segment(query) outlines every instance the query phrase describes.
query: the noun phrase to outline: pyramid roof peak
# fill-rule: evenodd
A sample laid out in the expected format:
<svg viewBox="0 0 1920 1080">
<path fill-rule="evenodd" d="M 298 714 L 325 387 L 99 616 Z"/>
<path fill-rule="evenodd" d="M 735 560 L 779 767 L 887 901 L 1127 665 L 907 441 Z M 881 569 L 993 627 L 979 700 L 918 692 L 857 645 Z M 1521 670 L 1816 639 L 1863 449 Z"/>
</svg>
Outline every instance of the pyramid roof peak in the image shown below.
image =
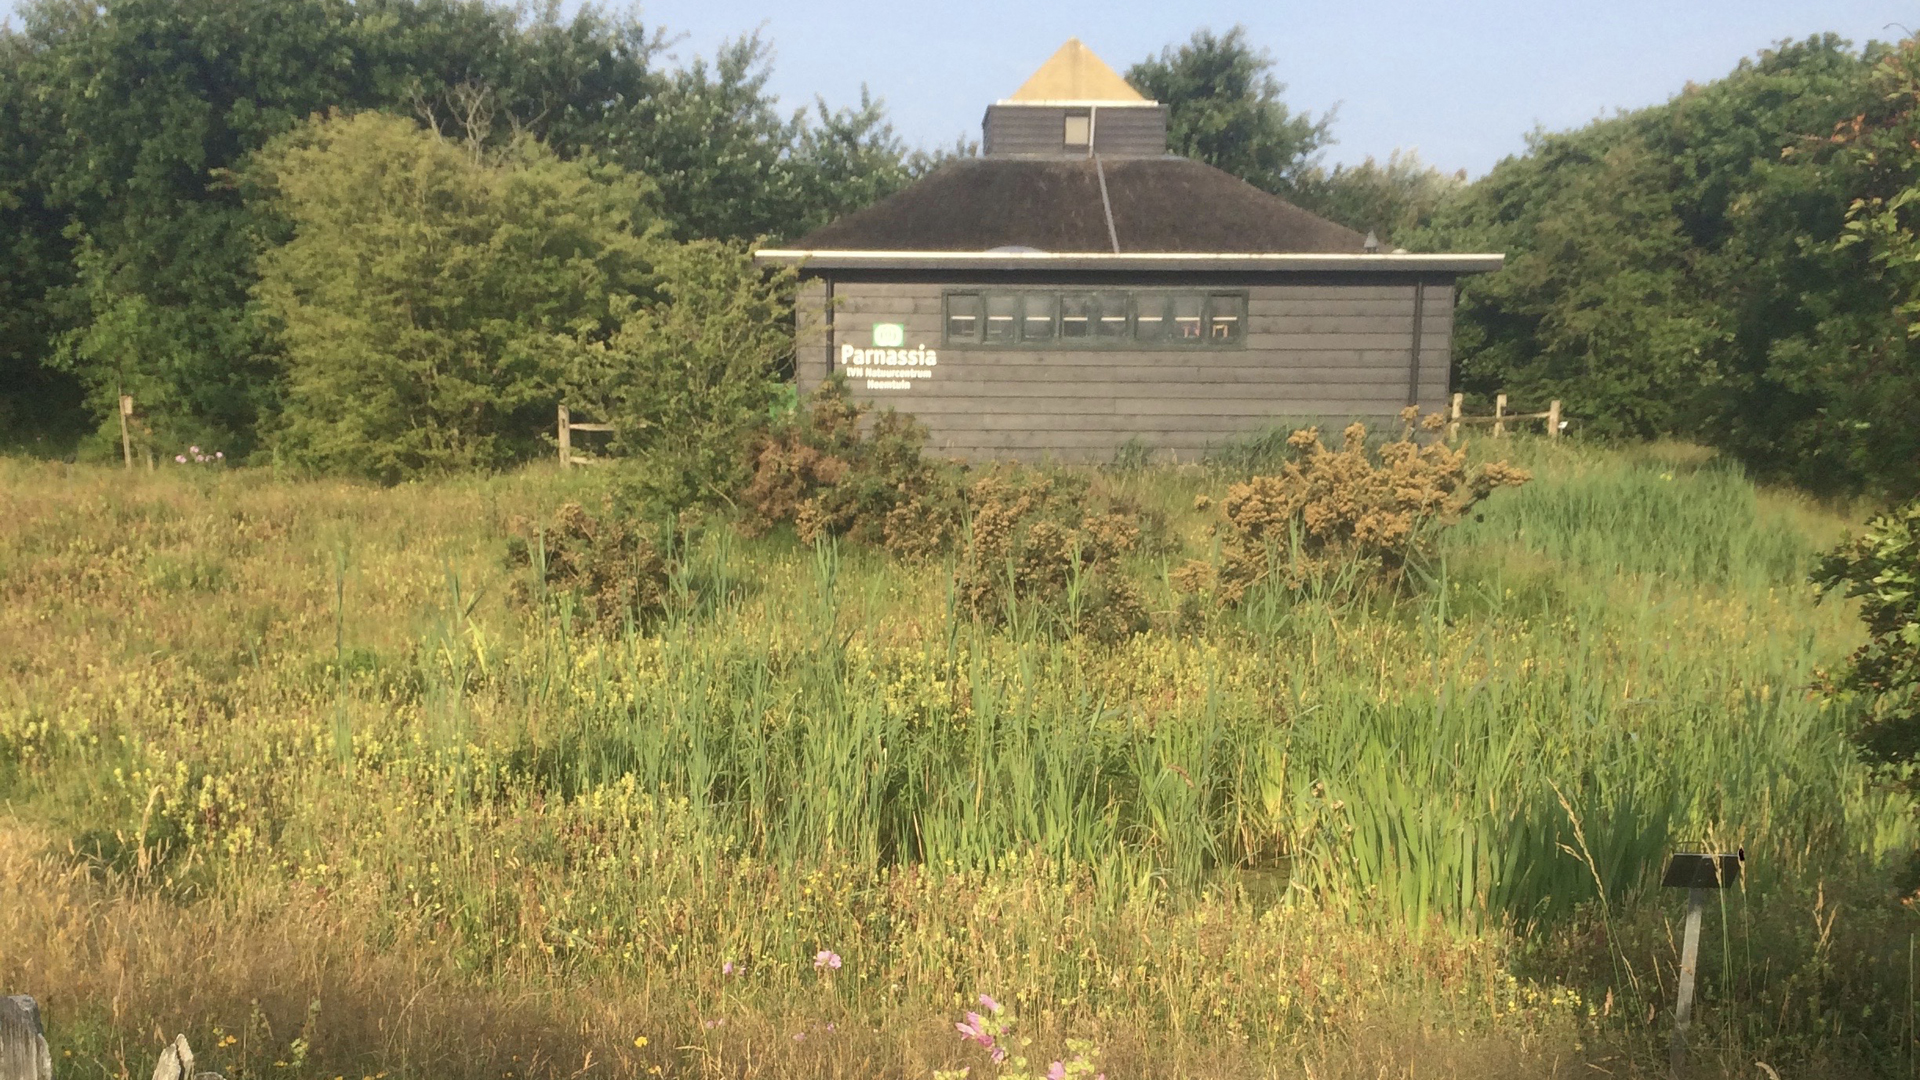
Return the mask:
<svg viewBox="0 0 1920 1080">
<path fill-rule="evenodd" d="M 1068 39 L 1006 102 L 1016 104 L 1035 104 L 1044 102 L 1115 103 L 1141 104 L 1150 102 L 1077 38 Z"/>
</svg>

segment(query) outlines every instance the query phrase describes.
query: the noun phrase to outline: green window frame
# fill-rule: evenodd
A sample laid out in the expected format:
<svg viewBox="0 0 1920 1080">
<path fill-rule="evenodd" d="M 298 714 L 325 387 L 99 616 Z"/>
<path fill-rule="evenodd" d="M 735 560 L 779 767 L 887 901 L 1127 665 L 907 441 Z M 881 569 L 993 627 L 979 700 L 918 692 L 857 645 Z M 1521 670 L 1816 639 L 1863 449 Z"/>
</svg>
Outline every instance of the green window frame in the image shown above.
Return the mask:
<svg viewBox="0 0 1920 1080">
<path fill-rule="evenodd" d="M 1141 288 L 1132 290 L 1092 287 L 1046 289 L 985 287 L 947 290 L 943 295 L 943 344 L 948 347 L 1010 349 L 1099 349 L 1210 350 L 1245 347 L 1248 293 L 1242 289 Z"/>
</svg>

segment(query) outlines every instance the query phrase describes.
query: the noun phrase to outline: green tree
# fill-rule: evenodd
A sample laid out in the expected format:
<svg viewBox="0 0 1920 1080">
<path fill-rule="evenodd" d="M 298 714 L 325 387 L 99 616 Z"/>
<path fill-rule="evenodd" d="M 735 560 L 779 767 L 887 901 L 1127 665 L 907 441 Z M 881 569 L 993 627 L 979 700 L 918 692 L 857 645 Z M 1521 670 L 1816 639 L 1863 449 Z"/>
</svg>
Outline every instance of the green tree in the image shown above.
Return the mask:
<svg viewBox="0 0 1920 1080">
<path fill-rule="evenodd" d="M 257 297 L 276 325 L 285 360 L 286 406 L 273 441 L 293 461 L 322 471 L 370 476 L 389 482 L 432 471 L 505 465 L 535 452 L 558 397 L 564 354 L 575 340 L 603 338 L 619 326 L 621 296 L 646 293 L 652 283 L 653 222 L 643 214 L 644 189 L 616 168 L 585 158 L 566 162 L 528 137 L 495 151 L 479 141 L 456 142 L 403 118 L 365 112 L 318 119 L 273 142 L 256 157 L 251 175 L 267 208 L 290 225 L 292 238 L 260 255 Z"/>
<path fill-rule="evenodd" d="M 727 499 L 745 483 L 747 441 L 786 393 L 792 358 L 791 305 L 796 273 L 789 269 L 769 273 L 756 266 L 744 244 L 698 240 L 659 248 L 655 264 L 660 280 L 658 297 L 617 301 L 618 330 L 604 338 L 575 338 L 565 380 L 568 399 L 615 426 L 613 448 L 623 456 L 640 460 L 649 494 L 669 507 Z"/>
<path fill-rule="evenodd" d="M 1709 439 L 1760 472 L 1826 488 L 1908 491 L 1920 478 L 1910 424 L 1895 419 L 1896 402 L 1910 395 L 1911 352 L 1891 329 L 1895 308 L 1864 247 L 1840 245 L 1850 201 L 1864 194 L 1892 195 L 1896 170 L 1875 180 L 1837 130 L 1897 112 L 1871 83 L 1886 47 L 1859 50 L 1829 34 L 1771 49 L 1714 82 L 1690 87 L 1663 105 L 1602 120 L 1576 131 L 1533 136 L 1527 153 L 1507 160 L 1438 209 L 1406 246 L 1427 250 L 1499 250 L 1510 255 L 1505 271 L 1462 282 L 1456 343 L 1459 385 L 1472 392 L 1507 391 L 1528 402 L 1561 396 L 1574 420 L 1590 433 L 1629 436 L 1672 433 Z"/>
<path fill-rule="evenodd" d="M 1860 599 L 1860 616 L 1870 639 L 1854 653 L 1832 690 L 1854 697 L 1861 706 L 1863 724 L 1858 737 L 1870 760 L 1900 768 L 1920 762 L 1920 502 L 1873 519 L 1861 536 L 1848 540 L 1825 557 L 1812 578 L 1823 592 L 1842 591 L 1846 597 Z M 1907 772 L 1908 784 L 1920 785 L 1920 775 Z"/>
<path fill-rule="evenodd" d="M 622 120 L 624 135 L 607 147 L 606 156 L 654 180 L 661 192 L 662 205 L 678 236 L 747 240 L 758 237 L 791 238 L 897 191 L 930 167 L 933 159 L 909 153 L 886 121 L 882 106 L 863 89 L 859 107 L 834 110 L 817 100 L 814 109 L 783 113 L 765 87 L 771 74 L 769 47 L 756 33 L 722 45 L 710 66 L 702 57 L 665 77 L 661 88 Z"/>
<path fill-rule="evenodd" d="M 1304 112 L 1295 113 L 1280 99 L 1285 87 L 1272 74 L 1275 64 L 1269 55 L 1248 45 L 1245 28 L 1237 26 L 1220 36 L 1202 28 L 1184 44 L 1164 48 L 1158 57 L 1138 62 L 1126 71 L 1126 80 L 1145 95 L 1169 106 L 1169 148 L 1174 153 L 1215 166 L 1271 193 L 1291 195 L 1312 167 L 1320 150 L 1330 142 L 1331 114 L 1316 119 Z"/>
<path fill-rule="evenodd" d="M 1465 170 L 1450 175 L 1424 162 L 1416 151 L 1394 151 L 1384 165 L 1369 156 L 1358 166 L 1337 165 L 1330 171 L 1316 167 L 1306 171 L 1296 183 L 1294 198 L 1304 207 L 1360 232 L 1372 232 L 1384 245 L 1397 245 L 1429 222 L 1444 203 L 1457 196 L 1466 186 Z"/>
<path fill-rule="evenodd" d="M 1456 320 L 1457 389 L 1486 396 L 1505 391 L 1523 407 L 1560 397 L 1589 434 L 1641 437 L 1687 428 L 1702 385 L 1712 377 L 1702 351 L 1716 330 L 1711 310 L 1701 305 L 1690 269 L 1693 250 L 1667 184 L 1667 164 L 1648 148 L 1628 120 L 1615 120 L 1562 136 L 1536 136 L 1527 155 L 1505 161 L 1460 200 L 1439 210 L 1436 225 L 1411 235 L 1407 246 L 1419 250 L 1506 251 L 1509 264 L 1499 273 L 1463 282 Z"/>
<path fill-rule="evenodd" d="M 114 384 L 131 374 L 145 386 L 141 408 L 174 433 L 244 451 L 279 404 L 273 338 L 249 310 L 255 234 L 262 226 L 224 174 L 244 166 L 247 155 L 309 114 L 332 107 L 433 111 L 463 87 L 486 86 L 500 101 L 493 117 L 499 139 L 519 130 L 577 144 L 604 128 L 606 118 L 651 93 L 647 41 L 634 23 L 604 17 L 590 6 L 563 24 L 553 10 L 527 20 L 506 6 L 458 0 L 169 0 L 37 0 L 23 9 L 24 31 L 9 41 L 10 68 L 29 102 L 26 126 L 34 137 L 21 202 L 72 226 L 50 238 L 44 228 L 29 232 L 36 258 L 0 269 L 33 321 L 21 333 L 66 343 L 59 362 L 83 383 L 103 434 L 113 431 Z M 128 311 L 143 311 L 144 331 L 132 339 L 114 328 Z"/>
</svg>

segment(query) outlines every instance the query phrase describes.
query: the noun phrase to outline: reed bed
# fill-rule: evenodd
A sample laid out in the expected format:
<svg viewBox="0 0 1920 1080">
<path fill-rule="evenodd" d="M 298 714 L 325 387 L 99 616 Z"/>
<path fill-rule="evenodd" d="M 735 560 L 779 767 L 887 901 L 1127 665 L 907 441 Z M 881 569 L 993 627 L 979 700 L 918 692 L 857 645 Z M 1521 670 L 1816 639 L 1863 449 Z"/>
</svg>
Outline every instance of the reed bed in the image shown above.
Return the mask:
<svg viewBox="0 0 1920 1080">
<path fill-rule="evenodd" d="M 1846 715 L 1814 690 L 1857 640 L 1850 612 L 1803 584 L 1812 553 L 1845 531 L 1842 514 L 1772 491 L 1687 448 L 1628 453 L 1510 440 L 1537 480 L 1491 499 L 1391 587 L 1339 580 L 1255 592 L 1240 607 L 1183 619 L 1168 566 L 1209 552 L 1211 516 L 1194 501 L 1231 477 L 1202 467 L 1103 473 L 1093 479 L 1167 515 L 1181 551 L 1128 564 L 1157 611 L 1153 631 L 1101 646 L 1016 609 L 992 625 L 961 615 L 951 564 L 774 536 L 745 540 L 719 518 L 682 534 L 663 617 L 601 631 L 502 559 L 509 520 L 597 499 L 604 480 L 543 472 L 389 489 L 183 469 L 152 476 L 0 460 L 0 919 L 0 984 L 46 1002 L 61 1074 L 126 1076 L 180 1029 L 228 1076 L 928 1076 L 945 1069 L 1012 1076 L 951 1027 L 983 992 L 1008 1006 L 1035 1072 L 1083 1052 L 1110 1076 L 1555 1076 L 1662 1073 L 1678 905 L 1655 886 L 1661 860 L 1678 843 L 1744 845 L 1749 872 L 1710 923 L 1696 1047 L 1709 1072 L 1895 1076 L 1914 1073 L 1912 808 L 1852 755 Z"/>
</svg>

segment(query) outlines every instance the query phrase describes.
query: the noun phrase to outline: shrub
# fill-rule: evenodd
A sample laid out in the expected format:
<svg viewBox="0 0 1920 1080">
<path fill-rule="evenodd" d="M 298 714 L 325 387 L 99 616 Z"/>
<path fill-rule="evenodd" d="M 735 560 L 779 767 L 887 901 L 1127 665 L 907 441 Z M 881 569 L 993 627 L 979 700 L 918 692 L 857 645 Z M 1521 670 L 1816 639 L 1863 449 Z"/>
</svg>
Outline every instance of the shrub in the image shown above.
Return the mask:
<svg viewBox="0 0 1920 1080">
<path fill-rule="evenodd" d="M 610 450 L 632 462 L 628 474 L 652 502 L 675 509 L 727 501 L 748 482 L 743 450 L 761 429 L 784 388 L 781 372 L 792 360 L 791 291 L 796 275 L 790 268 L 770 272 L 756 266 L 745 246 L 705 240 L 657 247 L 654 257 L 662 299 L 644 302 L 616 296 L 610 306 L 619 328 L 604 341 L 567 340 L 564 387 L 569 400 L 614 428 Z"/>
<path fill-rule="evenodd" d="M 670 568 L 652 538 L 634 525 L 636 516 L 617 512 L 610 498 L 601 513 L 595 516 L 576 503 L 561 505 L 548 525 L 538 525 L 524 517 L 514 519 L 506 557 L 510 568 L 533 570 L 531 583 L 523 578 L 515 587 L 522 602 L 548 598 L 557 594 L 570 596 L 592 623 L 604 630 L 617 629 L 630 615 L 638 621 L 665 611 Z"/>
<path fill-rule="evenodd" d="M 404 118 L 366 113 L 317 117 L 274 141 L 258 154 L 250 175 L 271 211 L 289 224 L 292 239 L 259 255 L 256 300 L 278 327 L 285 360 L 285 406 L 276 449 L 306 467 L 394 482 L 427 473 L 502 466 L 534 454 L 552 417 L 563 349 L 574 338 L 597 338 L 613 325 L 619 299 L 654 287 L 652 259 L 661 247 L 646 216 L 643 183 L 589 159 L 567 161 L 528 138 L 497 152 L 455 143 Z"/>
<path fill-rule="evenodd" d="M 1844 586 L 1846 597 L 1862 599 L 1861 618 L 1869 630 L 1869 640 L 1851 655 L 1847 669 L 1830 691 L 1835 695 L 1856 694 L 1863 700 L 1865 715 L 1859 741 L 1870 759 L 1894 766 L 1911 765 L 1920 754 L 1920 500 L 1870 521 L 1863 535 L 1848 540 L 1825 557 L 1812 578 L 1825 594 Z"/>
<path fill-rule="evenodd" d="M 750 452 L 750 479 L 743 496 L 748 531 L 761 532 L 783 522 L 793 524 L 801 539 L 810 542 L 823 536 L 844 537 L 906 556 L 928 555 L 948 548 L 957 534 L 961 515 L 958 471 L 927 460 L 923 453 L 925 430 L 912 418 L 887 409 L 867 422 L 868 407 L 851 400 L 841 379 L 828 380 L 813 396 L 806 410 L 755 439 Z"/>
<path fill-rule="evenodd" d="M 1401 437 L 1369 453 L 1365 425 L 1356 422 L 1344 429 L 1342 448 L 1332 451 L 1323 444 L 1317 426 L 1294 431 L 1287 443 L 1299 456 L 1274 473 L 1231 486 L 1224 504 L 1226 527 L 1219 565 L 1190 563 L 1175 575 L 1178 583 L 1189 592 L 1214 591 L 1222 602 L 1238 603 L 1255 584 L 1274 578 L 1293 588 L 1337 571 L 1395 573 L 1438 529 L 1457 521 L 1463 512 L 1498 487 L 1524 484 L 1530 475 L 1504 462 L 1491 462 L 1469 471 L 1465 450 L 1414 440 L 1414 423 L 1433 433 L 1445 423 L 1437 413 L 1422 420 L 1411 406 L 1401 414 L 1407 426 Z"/>
<path fill-rule="evenodd" d="M 992 621 L 1020 618 L 1049 621 L 1065 630 L 1110 643 L 1146 629 L 1149 624 L 1142 596 L 1120 566 L 1120 557 L 1136 548 L 1142 532 L 1137 515 L 1118 509 L 1094 509 L 1085 480 L 1070 476 L 1051 476 L 1002 467 L 979 478 L 968 488 L 969 536 L 956 573 L 961 604 L 973 615 Z"/>
</svg>

